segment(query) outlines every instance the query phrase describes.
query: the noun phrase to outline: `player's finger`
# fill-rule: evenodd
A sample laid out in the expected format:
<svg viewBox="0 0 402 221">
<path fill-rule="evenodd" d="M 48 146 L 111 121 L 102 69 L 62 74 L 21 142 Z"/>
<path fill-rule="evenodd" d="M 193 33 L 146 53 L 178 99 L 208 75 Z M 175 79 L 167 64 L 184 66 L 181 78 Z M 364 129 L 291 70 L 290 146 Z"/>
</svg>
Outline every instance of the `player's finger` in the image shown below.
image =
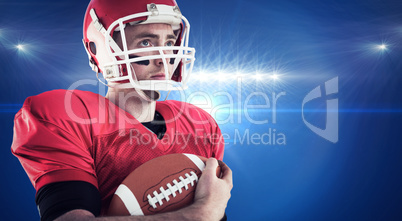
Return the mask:
<svg viewBox="0 0 402 221">
<path fill-rule="evenodd" d="M 209 158 L 206 162 L 206 165 L 204 169 L 204 173 L 205 171 L 209 171 L 211 173 L 216 171 L 216 169 L 219 165 L 217 159 L 213 158 Z"/>
</svg>

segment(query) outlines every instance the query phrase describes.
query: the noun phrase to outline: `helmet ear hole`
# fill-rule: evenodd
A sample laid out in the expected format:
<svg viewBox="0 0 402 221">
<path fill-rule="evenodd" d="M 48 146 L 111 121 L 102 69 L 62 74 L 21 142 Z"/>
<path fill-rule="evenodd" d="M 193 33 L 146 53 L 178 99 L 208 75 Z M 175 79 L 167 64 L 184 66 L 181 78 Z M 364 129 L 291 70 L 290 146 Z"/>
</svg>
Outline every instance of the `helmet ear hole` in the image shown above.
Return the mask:
<svg viewBox="0 0 402 221">
<path fill-rule="evenodd" d="M 92 54 L 96 55 L 97 50 L 96 52 L 96 46 L 94 42 L 89 42 L 89 49 Z"/>
</svg>

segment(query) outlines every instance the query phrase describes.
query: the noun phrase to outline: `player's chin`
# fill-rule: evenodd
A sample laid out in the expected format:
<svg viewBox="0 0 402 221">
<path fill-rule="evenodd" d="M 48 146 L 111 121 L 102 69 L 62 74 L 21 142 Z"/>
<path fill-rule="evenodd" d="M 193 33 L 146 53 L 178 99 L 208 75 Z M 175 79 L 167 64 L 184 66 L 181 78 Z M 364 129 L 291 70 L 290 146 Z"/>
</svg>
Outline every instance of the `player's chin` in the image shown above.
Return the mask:
<svg viewBox="0 0 402 221">
<path fill-rule="evenodd" d="M 154 100 L 158 100 L 160 97 L 161 96 L 159 91 L 155 90 L 144 90 L 143 92 L 149 97 Z"/>
</svg>

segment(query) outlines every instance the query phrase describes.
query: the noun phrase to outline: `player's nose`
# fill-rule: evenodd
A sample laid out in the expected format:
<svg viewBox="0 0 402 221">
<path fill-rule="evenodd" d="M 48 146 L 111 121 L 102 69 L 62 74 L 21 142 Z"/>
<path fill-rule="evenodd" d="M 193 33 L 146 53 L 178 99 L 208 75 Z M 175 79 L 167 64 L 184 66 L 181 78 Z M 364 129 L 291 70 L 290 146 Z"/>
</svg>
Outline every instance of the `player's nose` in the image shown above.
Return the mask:
<svg viewBox="0 0 402 221">
<path fill-rule="evenodd" d="M 166 65 L 173 65 L 174 63 L 174 58 L 162 58 L 162 55 L 161 58 L 159 58 L 154 60 L 155 64 L 155 65 L 160 66 L 164 66 L 164 60 L 166 63 Z"/>
</svg>

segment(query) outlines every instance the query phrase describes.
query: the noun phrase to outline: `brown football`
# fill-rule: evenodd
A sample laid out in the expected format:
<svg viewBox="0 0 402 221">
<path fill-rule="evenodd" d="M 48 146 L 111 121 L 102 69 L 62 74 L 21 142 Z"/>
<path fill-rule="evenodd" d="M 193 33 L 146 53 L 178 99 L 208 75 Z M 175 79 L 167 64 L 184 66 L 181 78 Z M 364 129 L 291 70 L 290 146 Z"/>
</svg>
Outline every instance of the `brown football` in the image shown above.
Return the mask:
<svg viewBox="0 0 402 221">
<path fill-rule="evenodd" d="M 144 163 L 127 176 L 117 189 L 112 199 L 107 215 L 111 216 L 144 215 L 149 215 L 177 210 L 193 203 L 196 186 L 204 168 L 207 158 L 191 154 L 186 154 L 179 153 L 175 154 L 171 154 L 158 157 Z M 217 175 L 219 176 L 221 167 L 217 167 Z"/>
</svg>

